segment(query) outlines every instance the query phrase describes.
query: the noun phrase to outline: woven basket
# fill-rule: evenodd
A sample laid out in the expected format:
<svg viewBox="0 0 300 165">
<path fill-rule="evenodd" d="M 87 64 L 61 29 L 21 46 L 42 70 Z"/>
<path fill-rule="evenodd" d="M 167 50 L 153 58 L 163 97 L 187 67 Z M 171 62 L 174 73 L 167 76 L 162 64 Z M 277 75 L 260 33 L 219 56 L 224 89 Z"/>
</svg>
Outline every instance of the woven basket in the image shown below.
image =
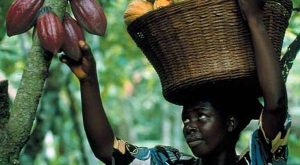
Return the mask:
<svg viewBox="0 0 300 165">
<path fill-rule="evenodd" d="M 187 0 L 181 3 L 152 11 L 138 18 L 129 25 L 127 30 L 133 39 L 146 56 L 157 72 L 161 81 L 164 97 L 170 102 L 181 105 L 195 95 L 206 93 L 226 86 L 232 84 L 231 86 L 248 90 L 258 92 L 257 86 L 256 71 L 254 56 L 251 40 L 251 35 L 247 25 L 243 19 L 238 5 L 237 0 Z M 285 31 L 288 25 L 288 21 L 291 14 L 292 4 L 290 0 L 268 0 L 264 7 L 264 21 L 271 40 L 275 48 L 278 58 L 280 58 L 280 54 Z"/>
</svg>

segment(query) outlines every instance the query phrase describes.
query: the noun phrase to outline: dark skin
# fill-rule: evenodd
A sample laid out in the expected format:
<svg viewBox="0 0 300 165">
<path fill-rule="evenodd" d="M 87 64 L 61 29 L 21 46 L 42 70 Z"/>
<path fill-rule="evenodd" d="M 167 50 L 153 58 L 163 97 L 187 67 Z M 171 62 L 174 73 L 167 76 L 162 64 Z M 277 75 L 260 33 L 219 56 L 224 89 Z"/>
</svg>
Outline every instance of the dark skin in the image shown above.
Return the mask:
<svg viewBox="0 0 300 165">
<path fill-rule="evenodd" d="M 263 94 L 264 102 L 264 108 L 262 114 L 263 129 L 265 130 L 265 136 L 272 140 L 281 129 L 286 117 L 287 109 L 287 97 L 286 88 L 281 73 L 280 67 L 278 62 L 271 42 L 269 39 L 263 23 L 260 5 L 264 1 L 260 0 L 239 0 L 240 7 L 247 22 L 252 35 L 252 39 L 255 52 L 255 56 L 259 83 Z M 202 164 L 216 165 L 229 164 L 235 164 L 236 160 L 235 143 L 230 142 L 231 132 L 234 131 L 239 121 L 233 116 L 228 116 L 225 120 L 226 125 L 221 121 L 221 117 L 211 103 L 206 100 L 200 100 L 197 102 L 184 106 L 182 114 L 184 125 L 183 131 L 186 138 L 187 142 L 195 156 L 202 159 Z M 80 82 L 82 103 L 82 107 L 84 126 L 90 145 L 96 157 L 107 164 L 111 164 L 112 158 L 114 137 L 115 137 L 104 110 L 101 99 L 96 71 L 96 66 L 95 61 L 89 48 L 85 42 L 81 41 L 79 44 L 83 54 L 83 59 L 79 62 L 74 62 L 66 57 L 62 57 L 62 61 L 67 64 L 78 78 Z"/>
<path fill-rule="evenodd" d="M 228 115 L 228 119 L 224 121 L 218 110 L 212 105 L 210 101 L 206 100 L 202 100 L 192 104 L 184 107 L 182 114 L 182 120 L 184 125 L 183 129 L 183 133 L 188 144 L 193 154 L 202 159 L 202 164 L 232 164 L 237 161 L 237 156 L 235 153 L 235 141 L 234 144 L 231 140 L 231 133 L 236 127 L 237 122 L 233 116 Z"/>
</svg>

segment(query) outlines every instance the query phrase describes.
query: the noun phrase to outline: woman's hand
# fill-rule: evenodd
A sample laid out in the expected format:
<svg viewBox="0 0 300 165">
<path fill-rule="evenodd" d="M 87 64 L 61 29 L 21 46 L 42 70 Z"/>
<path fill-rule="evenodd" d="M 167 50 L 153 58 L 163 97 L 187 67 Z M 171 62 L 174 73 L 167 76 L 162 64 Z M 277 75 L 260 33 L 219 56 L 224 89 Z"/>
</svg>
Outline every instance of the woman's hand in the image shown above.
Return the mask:
<svg viewBox="0 0 300 165">
<path fill-rule="evenodd" d="M 82 58 L 78 62 L 73 60 L 66 55 L 62 55 L 60 58 L 61 61 L 69 66 L 72 71 L 80 81 L 84 81 L 92 78 L 96 78 L 96 64 L 91 51 L 90 48 L 86 42 L 81 40 L 80 42 L 79 40 L 79 46 L 81 50 L 82 54 Z"/>
<path fill-rule="evenodd" d="M 252 18 L 261 18 L 262 16 L 263 11 L 262 9 L 266 1 L 267 0 L 237 0 L 239 1 L 239 5 L 242 12 L 243 16 L 245 20 L 248 20 Z"/>
</svg>

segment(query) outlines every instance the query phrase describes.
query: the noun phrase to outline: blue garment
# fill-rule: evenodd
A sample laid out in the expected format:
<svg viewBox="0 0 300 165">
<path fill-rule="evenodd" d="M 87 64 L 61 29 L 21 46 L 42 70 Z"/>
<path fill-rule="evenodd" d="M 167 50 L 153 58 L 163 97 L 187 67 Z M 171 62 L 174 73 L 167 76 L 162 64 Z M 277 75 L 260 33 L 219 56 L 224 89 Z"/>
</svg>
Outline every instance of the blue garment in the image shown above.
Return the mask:
<svg viewBox="0 0 300 165">
<path fill-rule="evenodd" d="M 265 165 L 269 163 L 273 165 L 285 165 L 287 162 L 288 153 L 288 149 L 287 145 L 288 137 L 291 125 L 291 116 L 288 114 L 283 128 L 277 135 L 273 140 L 270 140 L 265 137 L 264 132 L 262 128 L 262 125 L 260 125 L 260 129 L 254 131 L 250 140 L 250 155 L 251 165 Z"/>
</svg>

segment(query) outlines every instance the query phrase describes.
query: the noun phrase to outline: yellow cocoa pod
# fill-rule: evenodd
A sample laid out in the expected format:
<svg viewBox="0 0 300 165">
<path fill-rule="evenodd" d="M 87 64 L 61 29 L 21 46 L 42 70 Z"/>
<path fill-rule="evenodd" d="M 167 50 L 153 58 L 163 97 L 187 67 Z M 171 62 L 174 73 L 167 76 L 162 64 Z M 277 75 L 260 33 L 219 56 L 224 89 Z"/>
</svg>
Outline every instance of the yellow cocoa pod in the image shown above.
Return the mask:
<svg viewBox="0 0 300 165">
<path fill-rule="evenodd" d="M 127 25 L 128 25 L 133 21 L 139 17 L 147 13 L 148 12 L 153 10 L 153 4 L 145 0 L 134 0 L 128 4 L 127 8 L 124 13 L 124 20 Z"/>
<path fill-rule="evenodd" d="M 155 0 L 153 7 L 155 11 L 155 9 L 157 9 L 170 5 L 173 3 L 173 0 Z"/>
</svg>

